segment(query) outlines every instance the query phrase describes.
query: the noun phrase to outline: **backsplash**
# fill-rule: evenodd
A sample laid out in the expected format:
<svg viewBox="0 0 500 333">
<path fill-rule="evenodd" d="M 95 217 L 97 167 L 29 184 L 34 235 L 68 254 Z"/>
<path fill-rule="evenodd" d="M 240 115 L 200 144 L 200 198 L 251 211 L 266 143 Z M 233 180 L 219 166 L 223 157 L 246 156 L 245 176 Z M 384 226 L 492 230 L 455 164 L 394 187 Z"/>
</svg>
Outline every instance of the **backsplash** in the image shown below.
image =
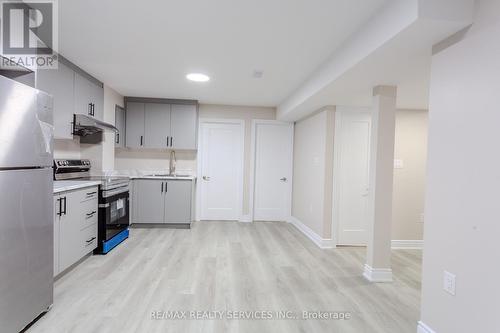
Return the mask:
<svg viewBox="0 0 500 333">
<path fill-rule="evenodd" d="M 81 150 L 79 140 L 79 138 L 76 138 L 72 140 L 62 140 L 54 139 L 54 159 L 81 159 Z"/>
<path fill-rule="evenodd" d="M 115 150 L 115 171 L 119 174 L 135 175 L 145 173 L 164 173 L 169 171 L 169 163 L 170 151 L 144 150 L 136 150 L 132 151 L 128 150 Z M 197 151 L 176 151 L 176 160 L 177 158 L 176 169 L 177 173 L 195 175 L 197 168 Z"/>
</svg>

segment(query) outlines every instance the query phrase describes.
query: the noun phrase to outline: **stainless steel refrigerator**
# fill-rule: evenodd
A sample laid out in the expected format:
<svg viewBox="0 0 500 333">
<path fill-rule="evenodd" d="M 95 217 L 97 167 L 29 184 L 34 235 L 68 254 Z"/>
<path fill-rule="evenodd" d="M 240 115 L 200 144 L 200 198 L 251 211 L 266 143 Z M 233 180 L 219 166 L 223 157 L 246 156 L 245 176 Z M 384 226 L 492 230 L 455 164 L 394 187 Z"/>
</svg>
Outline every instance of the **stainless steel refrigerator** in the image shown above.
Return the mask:
<svg viewBox="0 0 500 333">
<path fill-rule="evenodd" d="M 53 299 L 53 217 L 52 198 L 53 194 L 52 167 L 52 137 L 53 130 L 52 97 L 40 91 L 0 76 L 0 330 L 5 333 L 18 332 L 51 306 Z"/>
</svg>

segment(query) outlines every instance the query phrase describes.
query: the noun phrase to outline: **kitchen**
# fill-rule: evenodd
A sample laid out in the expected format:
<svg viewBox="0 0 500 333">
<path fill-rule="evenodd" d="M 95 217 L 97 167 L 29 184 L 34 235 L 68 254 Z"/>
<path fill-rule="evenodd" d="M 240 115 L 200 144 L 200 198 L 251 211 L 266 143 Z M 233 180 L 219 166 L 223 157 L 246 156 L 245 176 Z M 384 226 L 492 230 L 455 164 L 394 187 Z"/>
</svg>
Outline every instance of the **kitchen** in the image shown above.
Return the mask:
<svg viewBox="0 0 500 333">
<path fill-rule="evenodd" d="M 430 66 L 433 43 L 456 32 L 448 17 L 427 19 L 431 10 L 420 10 L 420 5 L 431 1 L 360 0 L 216 2 L 0 0 L 2 38 L 0 52 L 0 199 L 0 332 L 334 332 L 414 332 L 419 317 L 425 198 Z"/>
<path fill-rule="evenodd" d="M 36 142 L 44 142 L 48 150 L 38 152 L 45 155 L 43 167 L 50 171 L 53 182 L 52 200 L 53 244 L 45 244 L 53 250 L 53 258 L 45 257 L 44 262 L 53 262 L 53 277 L 56 286 L 90 257 L 111 254 L 141 229 L 170 228 L 190 230 L 194 220 L 199 220 L 199 204 L 200 181 L 208 183 L 210 178 L 199 179 L 196 175 L 199 171 L 198 154 L 200 116 L 207 120 L 240 118 L 246 126 L 241 159 L 248 159 L 250 150 L 250 130 L 252 122 L 258 119 L 275 119 L 274 108 L 214 105 L 201 105 L 195 100 L 123 96 L 59 54 L 58 68 L 34 71 L 20 67 L 9 67 L 1 71 L 0 79 L 5 88 L 1 99 L 13 102 L 18 99 L 11 91 L 17 91 L 39 99 L 47 93 L 46 107 L 52 109 L 52 118 L 44 122 L 46 129 L 36 127 L 43 122 L 36 103 L 30 106 L 26 118 L 8 124 L 36 132 Z M 14 321 L 8 320 L 13 330 L 18 329 L 48 309 L 51 296 L 38 300 L 38 308 L 26 310 Z M 240 210 L 236 218 L 219 218 L 219 220 L 245 220 L 244 210 L 249 211 L 249 206 L 240 201 L 248 200 L 250 169 L 245 165 L 244 175 L 238 176 L 245 185 L 244 194 L 230 198 Z M 25 147 L 18 145 L 20 151 L 33 155 L 39 148 L 28 141 Z M 30 286 L 39 290 L 41 284 L 39 280 Z M 50 293 L 53 286 L 45 286 L 45 292 Z M 31 129 L 25 124 L 29 119 L 32 123 Z M 10 162 L 5 165 L 6 170 L 13 167 Z M 4 138 L 4 142 L 11 142 L 12 138 Z M 4 316 L 13 316 L 7 311 Z M 21 241 L 18 246 L 25 247 Z M 225 163 L 226 159 L 217 162 Z"/>
</svg>

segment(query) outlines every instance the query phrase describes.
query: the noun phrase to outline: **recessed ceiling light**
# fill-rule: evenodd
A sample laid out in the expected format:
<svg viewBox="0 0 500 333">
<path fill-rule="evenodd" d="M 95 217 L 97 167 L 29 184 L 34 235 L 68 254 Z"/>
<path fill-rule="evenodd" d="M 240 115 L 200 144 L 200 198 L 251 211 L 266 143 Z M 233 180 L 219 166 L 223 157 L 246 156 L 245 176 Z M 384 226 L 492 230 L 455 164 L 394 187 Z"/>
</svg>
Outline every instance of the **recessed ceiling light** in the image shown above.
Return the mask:
<svg viewBox="0 0 500 333">
<path fill-rule="evenodd" d="M 204 74 L 200 73 L 191 73 L 186 75 L 186 78 L 191 81 L 198 82 L 206 82 L 210 80 L 210 77 Z"/>
</svg>

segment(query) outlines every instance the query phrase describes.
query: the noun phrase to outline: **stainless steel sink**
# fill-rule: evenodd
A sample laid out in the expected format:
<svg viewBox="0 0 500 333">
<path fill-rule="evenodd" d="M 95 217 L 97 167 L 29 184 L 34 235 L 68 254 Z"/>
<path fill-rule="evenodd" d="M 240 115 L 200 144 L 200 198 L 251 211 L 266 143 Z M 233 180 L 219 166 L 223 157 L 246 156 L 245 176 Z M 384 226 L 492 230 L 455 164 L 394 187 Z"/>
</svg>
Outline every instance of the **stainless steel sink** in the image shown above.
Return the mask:
<svg viewBox="0 0 500 333">
<path fill-rule="evenodd" d="M 148 177 L 172 177 L 177 178 L 190 177 L 190 175 L 178 174 L 174 175 L 164 174 L 149 174 L 145 176 Z"/>
</svg>

